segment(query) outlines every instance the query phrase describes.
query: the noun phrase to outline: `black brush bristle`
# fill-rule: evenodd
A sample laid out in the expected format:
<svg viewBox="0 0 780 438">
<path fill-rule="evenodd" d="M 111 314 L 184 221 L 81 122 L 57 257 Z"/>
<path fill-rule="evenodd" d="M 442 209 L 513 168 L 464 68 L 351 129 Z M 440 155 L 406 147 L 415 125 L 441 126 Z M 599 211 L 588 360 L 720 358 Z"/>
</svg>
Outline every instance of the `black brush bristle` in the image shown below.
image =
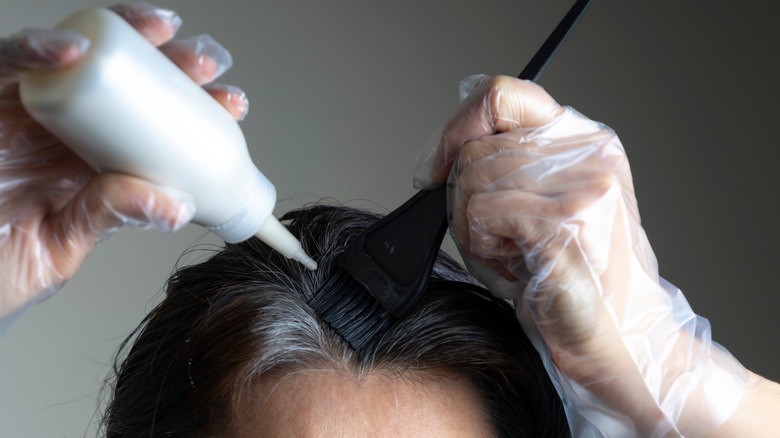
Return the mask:
<svg viewBox="0 0 780 438">
<path fill-rule="evenodd" d="M 319 289 L 309 302 L 309 305 L 316 314 L 338 333 L 359 353 L 379 334 L 384 333 L 393 323 L 394 319 L 372 295 L 345 270 L 339 268 Z"/>
</svg>

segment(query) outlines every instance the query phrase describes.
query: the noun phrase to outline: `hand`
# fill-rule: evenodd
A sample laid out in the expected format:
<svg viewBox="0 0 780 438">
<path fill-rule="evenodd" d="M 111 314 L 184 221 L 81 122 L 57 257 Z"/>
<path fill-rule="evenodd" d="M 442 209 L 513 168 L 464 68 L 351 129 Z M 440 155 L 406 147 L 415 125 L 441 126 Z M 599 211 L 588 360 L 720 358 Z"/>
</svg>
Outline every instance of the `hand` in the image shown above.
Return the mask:
<svg viewBox="0 0 780 438">
<path fill-rule="evenodd" d="M 415 173 L 418 186 L 429 187 L 450 180 L 451 232 L 471 272 L 499 296 L 513 300 L 524 329 L 535 344 L 570 411 L 575 437 L 598 431 L 609 436 L 661 436 L 681 432 L 699 435 L 712 431 L 733 413 L 745 390 L 747 374 L 737 360 L 711 342 L 708 322 L 694 314 L 679 291 L 658 276 L 655 257 L 640 223 L 629 164 L 620 141 L 612 130 L 558 104 L 536 84 L 506 77 L 472 79 L 469 88 L 476 87 L 442 131 L 438 144 L 422 159 Z"/>
<path fill-rule="evenodd" d="M 26 30 L 18 34 L 0 40 L 0 92 L 0 319 L 7 327 L 10 316 L 49 296 L 71 277 L 97 242 L 106 238 L 122 224 L 173 232 L 185 225 L 194 213 L 194 203 L 190 195 L 172 189 L 156 186 L 138 178 L 108 173 L 99 175 L 29 116 L 20 103 L 17 80 L 26 71 L 61 68 L 79 61 L 90 42 L 73 30 Z M 182 21 L 174 12 L 139 3 L 132 5 L 119 5 L 112 8 L 189 75 L 198 84 L 207 84 L 228 69 L 232 61 L 228 52 L 207 35 L 169 43 Z M 207 85 L 206 90 L 237 119 L 241 119 L 249 106 L 244 93 L 235 86 Z"/>
</svg>

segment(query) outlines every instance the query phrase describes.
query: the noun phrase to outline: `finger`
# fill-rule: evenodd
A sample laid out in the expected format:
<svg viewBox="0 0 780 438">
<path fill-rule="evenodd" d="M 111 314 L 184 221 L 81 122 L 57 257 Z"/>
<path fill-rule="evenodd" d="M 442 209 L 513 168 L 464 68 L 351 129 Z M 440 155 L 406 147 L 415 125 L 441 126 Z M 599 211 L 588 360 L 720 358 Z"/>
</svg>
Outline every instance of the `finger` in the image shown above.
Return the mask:
<svg viewBox="0 0 780 438">
<path fill-rule="evenodd" d="M 493 136 L 467 142 L 458 158 L 454 169 L 451 173 L 451 181 L 454 181 L 457 188 L 456 193 L 461 196 L 468 198 L 473 194 L 489 187 L 493 189 L 523 189 L 530 185 L 537 186 L 533 179 L 535 173 L 533 167 L 539 167 L 538 163 L 544 156 L 535 151 L 532 146 L 527 150 L 516 148 L 516 142 L 508 141 Z"/>
<path fill-rule="evenodd" d="M 454 202 L 455 206 L 453 215 L 450 220 L 452 236 L 464 257 L 477 266 L 468 265 L 471 273 L 479 272 L 486 280 L 494 278 L 495 273 L 512 283 L 518 280 L 527 281 L 530 277 L 525 265 L 523 249 L 518 245 L 514 237 L 509 238 L 493 234 L 484 221 L 492 219 L 483 212 L 477 212 L 475 217 L 469 209 L 469 201 L 461 198 Z"/>
<path fill-rule="evenodd" d="M 79 59 L 89 46 L 89 40 L 74 30 L 66 29 L 53 29 L 49 30 L 33 29 L 26 29 L 7 38 L 0 40 L 0 86 L 17 81 L 21 73 L 28 70 L 35 70 L 59 68 L 69 65 Z"/>
<path fill-rule="evenodd" d="M 136 177 L 110 173 L 97 176 L 72 202 L 81 205 L 81 216 L 74 217 L 72 223 L 80 226 L 86 235 L 87 228 L 95 235 L 105 237 L 120 225 L 129 224 L 142 228 L 151 228 L 165 232 L 176 231 L 188 222 L 194 213 L 194 202 L 192 196 L 174 189 L 158 186 Z"/>
<path fill-rule="evenodd" d="M 623 154 L 622 149 L 616 142 L 616 134 L 610 129 L 576 114 L 572 109 L 557 118 L 554 123 L 549 124 L 542 129 L 538 128 L 521 128 L 498 134 L 465 141 L 458 153 L 455 171 L 470 164 L 502 152 L 516 150 L 530 153 L 534 152 L 540 157 L 559 155 L 563 159 L 574 161 L 580 160 L 582 155 L 605 153 L 599 149 L 616 146 L 618 150 L 609 150 L 610 153 Z"/>
<path fill-rule="evenodd" d="M 468 248 L 467 252 L 507 280 L 512 281 L 516 279 L 533 284 L 534 294 L 541 293 L 541 284 L 553 278 L 562 284 L 577 283 L 583 269 L 582 249 L 578 240 L 578 226 L 552 219 L 559 214 L 559 204 L 554 200 L 527 192 L 505 191 L 479 195 L 472 198 L 468 205 L 465 224 L 461 226 L 467 242 L 459 243 L 462 248 Z M 587 274 L 582 278 L 591 278 Z"/>
<path fill-rule="evenodd" d="M 151 228 L 161 231 L 171 232 L 183 227 L 193 217 L 195 210 L 192 195 L 175 190 L 158 186 L 138 178 L 124 175 L 107 173 L 97 176 L 74 197 L 62 210 L 46 219 L 42 227 L 44 244 L 49 248 L 53 264 L 66 279 L 76 270 L 84 258 L 98 241 L 106 238 L 122 225 L 128 224 L 141 228 Z"/>
<path fill-rule="evenodd" d="M 516 131 L 468 141 L 461 150 L 450 177 L 458 188 L 457 193 L 468 198 L 473 194 L 482 190 L 533 190 L 540 194 L 556 196 L 567 191 L 575 191 L 594 183 L 599 184 L 601 180 L 630 179 L 628 163 L 619 141 L 612 131 L 603 131 L 592 134 L 570 136 L 569 138 L 551 139 L 540 136 L 524 142 L 529 136 L 521 135 L 515 139 Z"/>
<path fill-rule="evenodd" d="M 497 191 L 525 191 L 550 198 L 559 197 L 567 197 L 578 199 L 583 196 L 583 192 L 610 185 L 617 179 L 608 163 L 593 159 L 578 161 L 559 160 L 556 156 L 539 158 L 537 153 L 516 150 L 499 153 L 471 164 L 458 174 L 452 173 L 453 195 L 467 200 L 476 194 Z"/>
<path fill-rule="evenodd" d="M 525 166 L 531 167 L 536 163 L 525 157 L 519 157 L 502 153 L 500 157 L 494 157 L 490 160 L 473 163 L 460 174 L 457 180 L 455 194 L 469 200 L 473 195 L 485 191 L 512 190 L 527 190 L 532 187 L 533 182 L 530 173 L 526 171 Z"/>
<path fill-rule="evenodd" d="M 511 256 L 549 242 L 552 236 L 559 234 L 561 213 L 559 201 L 532 193 L 513 190 L 504 190 L 477 194 L 467 200 L 462 218 L 466 222 L 458 226 L 464 229 L 463 235 L 467 237 L 469 250 L 475 254 L 488 257 L 496 257 Z"/>
<path fill-rule="evenodd" d="M 572 250 L 583 259 L 587 258 L 592 268 L 604 268 L 607 256 L 600 250 L 609 246 L 617 212 L 627 212 L 619 184 L 611 184 L 604 180 L 576 193 L 568 193 L 555 197 L 541 196 L 535 193 L 519 191 L 494 191 L 477 194 L 467 201 L 464 210 L 458 219 L 464 223 L 457 225 L 468 241 L 460 243 L 473 253 L 485 257 L 504 257 L 517 255 L 521 253 L 525 256 L 528 270 L 535 275 L 550 267 L 556 258 L 560 258 L 561 248 Z M 556 263 L 560 267 L 566 270 L 566 264 Z"/>
<path fill-rule="evenodd" d="M 107 8 L 118 14 L 155 46 L 159 46 L 172 38 L 181 26 L 182 21 L 176 12 L 170 10 L 157 7 L 150 4 L 141 2 L 132 4 L 118 4 Z"/>
<path fill-rule="evenodd" d="M 196 82 L 201 85 L 211 82 L 229 69 L 232 65 L 232 57 L 228 51 L 211 37 L 206 34 L 170 42 L 160 47 L 160 50 Z"/>
<path fill-rule="evenodd" d="M 562 262 L 562 254 L 566 251 L 566 257 L 572 257 L 571 252 L 581 253 L 579 238 L 582 225 L 580 221 L 569 219 L 560 201 L 528 192 L 508 191 L 496 191 L 476 195 L 468 200 L 458 216 L 453 218 L 454 234 L 459 247 L 492 268 L 498 273 L 511 280 L 506 271 L 515 277 L 526 281 L 533 275 L 548 278 L 553 268 L 559 273 L 567 271 L 568 258 Z"/>
<path fill-rule="evenodd" d="M 249 102 L 245 92 L 238 87 L 230 85 L 215 84 L 211 84 L 204 87 L 204 89 L 228 111 L 235 120 L 240 121 L 244 120 L 249 110 Z"/>
<path fill-rule="evenodd" d="M 422 165 L 434 183 L 439 184 L 445 181 L 455 159 L 466 141 L 523 127 L 539 127 L 550 122 L 564 110 L 540 87 L 532 82 L 503 76 L 498 76 L 479 85 L 459 107 L 455 115 L 444 128 L 438 144 Z"/>
<path fill-rule="evenodd" d="M 460 174 L 468 167 L 483 160 L 488 160 L 497 159 L 502 156 L 513 151 L 519 151 L 530 156 L 538 149 L 538 144 L 533 141 L 527 141 L 523 138 L 519 139 L 502 134 L 491 136 L 483 137 L 465 142 L 459 153 L 451 173 Z"/>
</svg>

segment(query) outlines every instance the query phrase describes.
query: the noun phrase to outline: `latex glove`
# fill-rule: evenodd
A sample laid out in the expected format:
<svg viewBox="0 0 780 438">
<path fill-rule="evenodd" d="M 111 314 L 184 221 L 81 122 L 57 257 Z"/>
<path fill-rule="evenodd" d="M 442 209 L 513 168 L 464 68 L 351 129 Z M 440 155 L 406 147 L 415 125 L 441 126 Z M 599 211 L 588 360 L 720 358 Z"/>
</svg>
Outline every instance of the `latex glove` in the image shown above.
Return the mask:
<svg viewBox="0 0 780 438">
<path fill-rule="evenodd" d="M 194 215 L 194 202 L 189 194 L 151 184 L 135 177 L 108 173 L 99 175 L 30 117 L 20 103 L 17 80 L 25 71 L 60 68 L 78 61 L 90 42 L 73 30 L 25 30 L 18 34 L 0 40 L 0 96 L 0 335 L 24 309 L 56 292 L 74 273 L 95 244 L 124 224 L 170 232 L 183 227 Z M 230 53 L 206 35 L 162 45 L 160 49 L 199 84 L 206 84 L 230 67 Z M 171 39 L 182 22 L 174 12 L 139 3 L 131 6 L 121 5 L 111 7 L 155 45 L 160 45 Z M 235 86 L 209 86 L 208 91 L 237 119 L 242 118 L 248 107 L 244 93 Z"/>
<path fill-rule="evenodd" d="M 430 187 L 450 179 L 451 232 L 471 272 L 497 295 L 514 301 L 522 326 L 539 351 L 562 398 L 574 436 L 703 436 L 725 421 L 736 408 L 746 388 L 747 372 L 734 358 L 711 340 L 708 321 L 694 314 L 680 291 L 658 276 L 656 260 L 640 223 L 628 160 L 619 139 L 611 129 L 557 103 L 536 84 L 507 77 L 470 77 L 464 85 L 466 93 L 476 86 L 441 133 L 435 146 L 421 156 L 414 176 L 418 187 Z"/>
</svg>

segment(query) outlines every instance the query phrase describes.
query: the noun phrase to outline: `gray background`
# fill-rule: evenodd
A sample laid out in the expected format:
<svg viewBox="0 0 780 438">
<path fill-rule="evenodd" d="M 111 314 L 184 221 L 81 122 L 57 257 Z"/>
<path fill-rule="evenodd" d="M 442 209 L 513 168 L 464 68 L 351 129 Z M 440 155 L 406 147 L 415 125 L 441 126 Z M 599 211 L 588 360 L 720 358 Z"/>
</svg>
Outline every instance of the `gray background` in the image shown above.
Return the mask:
<svg viewBox="0 0 780 438">
<path fill-rule="evenodd" d="M 662 275 L 682 289 L 697 312 L 711 319 L 714 338 L 730 349 L 749 369 L 780 380 L 777 309 L 778 188 L 777 164 L 778 30 L 780 3 L 774 0 L 732 1 L 650 1 L 597 0 L 540 82 L 557 99 L 618 130 L 632 164 L 643 222 L 657 255 Z M 277 186 L 280 200 L 277 213 L 324 197 L 381 211 L 396 206 L 413 193 L 410 173 L 419 149 L 456 104 L 458 79 L 472 73 L 517 74 L 572 2 L 559 0 L 469 1 L 382 1 L 349 0 L 308 2 L 168 0 L 165 6 L 178 10 L 185 21 L 180 36 L 209 32 L 233 52 L 236 64 L 223 81 L 241 85 L 249 94 L 253 108 L 243 125 L 256 164 Z M 181 253 L 195 243 L 218 243 L 194 225 L 172 236 L 126 229 L 99 246 L 78 273 L 55 297 L 31 310 L 0 342 L 0 437 L 94 436 L 102 382 L 109 373 L 112 356 L 121 341 L 161 297 L 161 288 Z M 0 34 L 10 34 L 25 26 L 48 27 L 77 8 L 107 4 L 88 0 L 4 0 L 0 13 Z M 183 262 L 198 260 L 197 251 Z"/>
</svg>

